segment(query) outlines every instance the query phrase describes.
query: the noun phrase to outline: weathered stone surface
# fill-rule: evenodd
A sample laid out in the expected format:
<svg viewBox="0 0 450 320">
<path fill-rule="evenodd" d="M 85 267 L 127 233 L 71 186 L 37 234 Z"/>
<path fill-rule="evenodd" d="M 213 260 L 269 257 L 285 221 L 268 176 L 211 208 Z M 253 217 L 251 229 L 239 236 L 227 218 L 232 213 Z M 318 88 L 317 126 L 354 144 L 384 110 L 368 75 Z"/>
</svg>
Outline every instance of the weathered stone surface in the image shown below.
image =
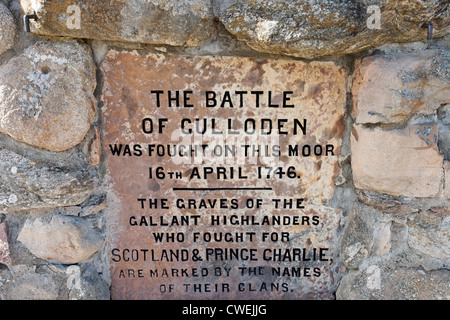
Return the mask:
<svg viewBox="0 0 450 320">
<path fill-rule="evenodd" d="M 58 275 L 52 272 L 44 272 L 39 269 L 39 273 L 34 266 L 20 265 L 9 266 L 9 270 L 5 270 L 2 274 L 0 270 L 0 278 L 7 279 L 0 291 L 0 299 L 5 300 L 56 300 L 59 298 L 61 282 Z"/>
<path fill-rule="evenodd" d="M 432 22 L 434 27 L 433 37 L 439 37 L 448 34 L 450 29 L 449 10 L 448 2 L 444 0 L 435 1 L 431 3 L 417 0 L 385 0 L 374 3 L 365 0 L 351 1 L 305 1 L 301 0 L 293 1 L 288 0 L 278 1 L 259 1 L 249 0 L 243 1 L 232 0 L 228 1 L 215 1 L 214 9 L 220 20 L 230 32 L 256 50 L 260 51 L 278 53 L 308 58 L 330 55 L 340 55 L 355 52 L 386 43 L 407 42 L 427 39 L 427 30 L 420 27 L 425 22 Z M 379 27 L 373 24 L 375 11 L 368 7 L 375 4 L 379 10 Z"/>
<path fill-rule="evenodd" d="M 83 209 L 79 216 L 83 217 L 88 216 L 94 215 L 105 209 L 106 209 L 106 202 L 100 202 L 100 203 L 89 206 Z"/>
<path fill-rule="evenodd" d="M 379 212 L 370 207 L 357 203 L 346 218 L 344 231 L 341 242 L 341 255 L 342 261 L 347 268 L 353 269 L 357 269 L 366 258 L 376 256 L 383 256 L 390 253 L 392 245 L 391 219 L 385 217 Z"/>
<path fill-rule="evenodd" d="M 66 266 L 59 264 L 42 264 L 36 267 L 22 264 L 16 265 L 12 265 L 7 268 L 0 269 L 0 300 L 109 300 L 109 287 L 107 282 L 100 277 L 93 264 L 89 263 L 81 263 L 83 264 Z"/>
<path fill-rule="evenodd" d="M 450 212 L 448 204 L 440 207 L 433 207 L 417 215 L 412 219 L 408 220 L 407 227 L 407 235 L 405 239 L 408 250 L 405 250 L 405 256 L 409 262 L 413 262 L 413 265 L 422 267 L 426 270 L 445 268 L 450 265 L 450 248 L 449 244 L 450 232 L 449 224 L 450 220 Z"/>
<path fill-rule="evenodd" d="M 109 300 L 110 297 L 109 286 L 99 275 L 89 263 L 80 265 L 70 265 L 65 271 L 67 278 L 66 284 L 68 291 L 68 300 Z"/>
<path fill-rule="evenodd" d="M 37 208 L 48 208 L 75 205 L 79 204 L 89 197 L 96 186 L 98 182 L 95 170 L 83 167 L 83 165 L 63 165 L 56 163 L 47 163 L 18 154 L 9 150 L 0 148 L 0 212 L 9 212 Z"/>
<path fill-rule="evenodd" d="M 108 140 L 117 143 L 136 143 L 148 140 L 148 135 L 142 133 L 142 120 L 151 112 L 154 118 L 165 117 L 160 111 L 168 108 L 155 108 L 155 94 L 148 95 L 148 90 L 139 90 L 135 88 L 165 88 L 165 97 L 160 99 L 162 105 L 167 104 L 167 90 L 179 91 L 181 104 L 183 104 L 182 91 L 187 84 L 192 91 L 189 102 L 196 107 L 181 109 L 186 111 L 195 110 L 197 119 L 208 117 L 217 119 L 215 128 L 226 131 L 228 119 L 238 119 L 233 124 L 233 129 L 243 131 L 243 121 L 257 116 L 259 112 L 265 112 L 261 118 L 272 119 L 307 119 L 308 126 L 306 136 L 300 134 L 292 135 L 292 124 L 285 124 L 290 134 L 279 134 L 273 142 L 281 146 L 281 158 L 265 157 L 264 161 L 281 162 L 286 168 L 298 161 L 296 172 L 300 175 L 302 195 L 308 198 L 311 202 L 322 203 L 330 199 L 334 190 L 334 179 L 337 175 L 341 140 L 345 131 L 344 113 L 346 82 L 344 69 L 331 62 L 316 62 L 306 63 L 298 61 L 280 60 L 257 60 L 249 58 L 231 57 L 174 58 L 167 56 L 150 54 L 142 57 L 136 53 L 120 52 L 111 50 L 102 66 L 106 79 L 104 83 L 103 99 L 107 105 L 119 102 L 121 108 L 115 108 L 111 112 L 107 106 L 103 111 L 108 118 L 108 131 L 103 135 L 110 136 L 113 132 L 118 138 Z M 274 95 L 271 103 L 282 105 L 282 91 L 293 91 L 290 102 L 295 108 L 268 107 L 268 90 Z M 179 132 L 182 116 L 172 107 L 170 113 L 170 125 L 164 132 Z M 205 107 L 205 91 L 217 91 L 217 107 Z M 229 134 L 221 141 L 210 138 L 214 142 L 235 143 L 236 134 Z M 288 146 L 300 145 L 298 156 L 288 156 Z M 263 91 L 259 108 L 255 107 L 255 96 L 251 91 Z M 167 137 L 160 135 L 158 144 L 173 143 L 171 135 Z M 322 153 L 319 160 L 314 155 L 314 145 L 322 145 Z M 308 156 L 302 156 L 302 145 L 309 145 L 312 150 Z M 242 100 L 244 107 L 240 108 L 240 98 L 234 93 L 241 90 L 247 91 Z M 334 145 L 333 153 L 325 156 L 325 144 Z M 289 182 L 281 181 L 278 191 L 290 189 Z M 232 94 L 232 104 L 230 108 L 224 93 Z M 236 158 L 235 164 L 239 164 L 243 159 L 243 151 Z M 274 124 L 269 140 L 278 130 Z M 290 183 L 298 187 L 298 181 L 290 179 Z M 188 126 L 195 131 L 194 120 Z M 203 157 L 205 163 L 216 161 Z M 247 138 L 246 143 L 253 143 L 254 139 Z M 223 100 L 225 107 L 218 107 Z"/>
<path fill-rule="evenodd" d="M 13 47 L 16 33 L 16 27 L 13 16 L 6 6 L 2 3 L 0 3 L 0 55 Z"/>
<path fill-rule="evenodd" d="M 110 51 L 101 67 L 104 79 L 102 120 L 107 174 L 107 208 L 110 217 L 111 253 L 112 299 L 227 299 L 333 299 L 339 275 L 336 269 L 338 250 L 337 234 L 342 214 L 340 209 L 327 206 L 334 192 L 334 180 L 339 170 L 339 154 L 345 128 L 343 121 L 346 90 L 346 79 L 344 69 L 332 62 L 313 62 L 209 56 L 192 58 Z M 160 287 L 167 284 L 163 276 L 133 280 L 122 277 L 124 270 L 130 268 L 156 271 L 160 274 L 175 268 L 200 268 L 209 274 L 201 279 L 190 277 L 173 279 L 174 291 L 162 293 Z M 247 223 L 211 222 L 212 217 L 227 218 L 260 220 L 286 215 L 303 215 L 305 219 L 319 219 L 321 223 Z M 301 261 L 290 259 L 268 258 L 267 254 L 286 250 L 299 252 L 300 247 L 310 256 L 315 247 L 327 250 L 327 261 Z M 158 155 L 146 146 L 171 146 L 197 147 L 207 141 L 208 151 L 181 156 L 164 154 Z M 167 226 L 155 225 L 150 231 L 140 216 L 146 215 L 158 220 L 199 216 L 198 224 Z M 288 154 L 288 146 L 321 145 L 334 145 L 334 153 L 316 155 Z M 123 261 L 121 256 L 125 248 L 151 248 L 156 260 L 145 262 L 141 259 L 128 263 Z M 250 251 L 255 255 L 250 259 L 235 259 L 229 256 L 206 257 L 207 249 Z M 295 175 L 257 176 L 257 167 L 267 171 L 268 166 L 295 167 Z M 252 147 L 276 145 L 281 151 L 274 157 L 250 151 L 244 156 L 243 144 Z M 246 177 L 235 175 L 193 175 L 194 170 L 210 169 L 240 170 Z M 293 199 L 306 197 L 304 208 L 275 207 L 273 199 Z M 181 178 L 149 178 L 149 167 L 163 167 L 164 172 L 180 172 Z M 281 135 L 274 121 L 271 134 L 260 130 L 263 120 L 287 120 Z M 233 241 L 193 239 L 197 236 L 213 234 L 219 236 L 242 234 L 246 237 Z M 154 234 L 178 232 L 186 237 L 183 241 L 155 241 Z M 169 208 L 140 206 L 136 199 L 166 199 Z M 236 155 L 230 154 L 225 158 L 211 152 L 210 146 L 224 146 L 237 149 Z M 176 257 L 172 262 L 160 256 L 169 250 L 181 250 L 190 257 L 182 261 Z M 263 234 L 271 232 L 290 236 L 290 241 L 263 241 Z M 307 119 L 306 133 L 293 133 L 292 119 Z M 206 91 L 216 92 L 217 107 L 205 106 Z M 155 132 L 144 134 L 142 123 L 145 118 L 153 119 Z M 283 91 L 291 92 L 290 107 L 282 108 Z M 219 207 L 216 199 L 225 203 L 233 199 L 237 202 L 238 208 Z M 264 202 L 260 208 L 246 207 L 245 203 L 258 199 Z M 219 289 L 193 291 L 193 283 L 209 289 L 219 283 Z M 294 276 L 291 268 L 301 272 L 317 271 L 315 275 Z M 229 268 L 229 277 L 213 272 L 222 266 Z M 180 98 L 178 108 L 173 98 L 169 108 L 168 91 Z M 191 107 L 184 107 L 183 90 L 190 90 L 188 103 Z M 149 90 L 162 90 L 159 108 L 155 93 L 149 95 Z M 256 133 L 243 127 L 255 120 Z M 257 268 L 261 273 L 247 275 L 247 267 Z M 259 106 L 251 92 L 261 92 Z M 199 205 L 176 206 L 178 200 Z M 207 119 L 208 130 L 202 135 L 203 119 Z M 145 146 L 141 155 L 132 146 Z M 135 215 L 131 220 L 138 219 L 142 224 L 130 223 L 130 215 Z M 167 119 L 163 127 L 156 123 L 158 119 Z M 122 144 L 122 152 L 112 152 L 115 148 Z M 199 120 L 199 126 L 184 120 Z M 193 257 L 198 249 L 201 258 Z M 285 275 L 277 274 L 276 270 L 283 270 Z M 213 119 L 215 134 L 211 135 Z M 185 133 L 177 136 L 183 127 Z M 254 237 L 247 237 L 249 231 Z M 229 287 L 221 287 L 222 282 Z"/>
<path fill-rule="evenodd" d="M 391 269 L 375 265 L 371 265 L 362 270 L 352 271 L 343 278 L 337 291 L 336 298 L 339 300 L 440 300 L 446 300 L 450 299 L 450 289 L 448 284 L 450 283 L 450 272 L 446 269 L 426 272 L 420 269 L 408 268 L 401 268 Z"/>
<path fill-rule="evenodd" d="M 91 166 L 94 167 L 99 165 L 101 161 L 101 137 L 100 130 L 99 126 L 94 126 L 94 133 L 92 138 L 88 146 L 88 161 Z"/>
<path fill-rule="evenodd" d="M 1 222 L 0 225 L 0 264 L 10 265 L 11 263 L 8 240 L 7 227 L 7 223 L 5 222 Z"/>
<path fill-rule="evenodd" d="M 433 115 L 440 106 L 450 103 L 450 65 L 448 52 L 441 50 L 426 50 L 421 52 L 371 56 L 357 61 L 354 75 L 353 90 L 354 113 L 356 123 L 403 123 L 415 116 L 422 116 Z"/>
<path fill-rule="evenodd" d="M 27 220 L 19 234 L 18 241 L 22 242 L 35 256 L 42 259 L 59 262 L 65 264 L 72 264 L 82 262 L 93 256 L 102 246 L 103 240 L 99 232 L 93 229 L 86 221 L 81 218 L 59 215 L 53 215 L 50 221 L 46 221 L 40 218 L 33 220 Z"/>
<path fill-rule="evenodd" d="M 215 25 L 210 0 L 204 0 L 185 1 L 173 0 L 168 1 L 154 0 L 143 1 L 139 0 L 102 1 L 88 0 L 78 1 L 76 5 L 69 1 L 37 0 L 39 1 L 21 0 L 22 11 L 27 14 L 34 12 L 38 15 L 38 21 L 31 21 L 31 32 L 47 35 L 59 35 L 80 38 L 90 38 L 104 40 L 116 40 L 121 41 L 171 45 L 176 46 L 195 46 L 200 44 L 211 37 L 215 31 Z"/>
<path fill-rule="evenodd" d="M 391 130 L 384 130 L 380 128 L 371 129 L 358 125 L 354 127 L 351 137 L 352 165 L 355 187 L 359 189 L 376 191 L 396 196 L 433 197 L 438 195 L 441 187 L 443 158 L 437 147 L 437 125 L 409 125 L 405 129 Z"/>
<path fill-rule="evenodd" d="M 53 151 L 62 151 L 73 147 L 82 141 L 89 129 L 95 115 L 96 103 L 93 94 L 96 85 L 95 70 L 91 51 L 89 47 L 75 42 L 62 42 L 39 42 L 28 48 L 21 54 L 0 67 L 0 132 L 7 134 L 15 139 L 37 147 Z"/>
<path fill-rule="evenodd" d="M 409 226 L 408 235 L 408 245 L 415 250 L 437 259 L 446 260 L 450 264 L 450 216 L 447 216 L 442 223 L 437 225 L 415 224 Z"/>
<path fill-rule="evenodd" d="M 409 214 L 418 212 L 419 210 L 418 208 L 412 205 L 393 199 L 389 195 L 374 193 L 363 191 L 358 192 L 358 200 L 363 203 L 376 209 L 389 214 L 397 216 L 401 216 Z"/>
</svg>

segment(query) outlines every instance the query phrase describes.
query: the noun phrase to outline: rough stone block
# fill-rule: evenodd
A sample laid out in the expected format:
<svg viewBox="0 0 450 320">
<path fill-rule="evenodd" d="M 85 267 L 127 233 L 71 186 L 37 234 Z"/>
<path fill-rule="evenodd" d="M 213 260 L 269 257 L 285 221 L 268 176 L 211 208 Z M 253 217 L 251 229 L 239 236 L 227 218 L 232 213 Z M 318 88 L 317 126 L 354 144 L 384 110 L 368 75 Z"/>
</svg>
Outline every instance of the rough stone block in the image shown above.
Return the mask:
<svg viewBox="0 0 450 320">
<path fill-rule="evenodd" d="M 93 167 L 95 167 L 99 165 L 101 161 L 101 135 L 99 126 L 94 126 L 94 133 L 92 138 L 88 146 L 88 160 L 89 164 Z"/>
<path fill-rule="evenodd" d="M 57 300 L 59 297 L 61 282 L 60 277 L 54 273 L 41 270 L 37 271 L 35 266 L 20 265 L 9 266 L 9 269 L 2 273 L 0 270 L 0 278 L 7 280 L 0 291 L 0 299 L 5 300 Z"/>
<path fill-rule="evenodd" d="M 336 295 L 338 300 L 449 300 L 450 294 L 448 285 L 450 281 L 450 272 L 446 270 L 425 271 L 413 268 L 400 268 L 392 269 L 376 265 L 371 265 L 361 270 L 349 272 L 342 280 Z"/>
<path fill-rule="evenodd" d="M 1 222 L 0 225 L 0 264 L 10 265 L 11 263 L 8 240 L 7 227 L 7 223 L 5 222 Z"/>
<path fill-rule="evenodd" d="M 95 115 L 96 103 L 93 93 L 96 86 L 95 69 L 91 49 L 86 45 L 81 45 L 74 41 L 40 42 L 28 48 L 20 55 L 13 58 L 0 67 L 0 132 L 7 134 L 19 141 L 41 148 L 52 151 L 62 151 L 74 147 L 82 141 L 89 129 Z"/>
<path fill-rule="evenodd" d="M 354 107 L 353 111 L 356 123 L 364 124 L 387 123 L 404 123 L 412 117 L 433 115 L 440 106 L 450 103 L 450 67 L 448 53 L 442 50 L 427 50 L 415 53 L 405 53 L 371 56 L 357 61 L 353 84 Z"/>
<path fill-rule="evenodd" d="M 437 147 L 437 125 L 409 125 L 405 129 L 391 130 L 384 130 L 380 128 L 370 129 L 356 124 L 351 135 L 352 164 L 354 183 L 356 188 L 364 190 L 370 190 L 397 196 L 430 197 L 434 197 L 439 194 L 443 175 L 443 158 Z"/>
<path fill-rule="evenodd" d="M 97 185 L 98 181 L 95 170 L 89 168 L 89 164 L 85 163 L 86 168 L 81 165 L 67 165 L 63 166 L 60 164 L 41 162 L 38 158 L 34 159 L 24 155 L 20 155 L 7 149 L 0 149 L 0 212 L 10 212 L 30 209 L 47 208 L 76 205 L 87 199 Z"/>
<path fill-rule="evenodd" d="M 49 222 L 43 219 L 27 220 L 19 234 L 18 241 L 22 242 L 33 254 L 42 259 L 59 262 L 65 264 L 73 264 L 85 261 L 94 255 L 100 249 L 103 244 L 103 239 L 99 232 L 93 229 L 88 222 L 81 218 L 59 215 L 54 215 Z"/>
<path fill-rule="evenodd" d="M 39 18 L 35 21 L 31 21 L 31 31 L 45 35 L 57 35 L 69 37 L 144 43 L 173 45 L 174 46 L 196 46 L 208 39 L 214 34 L 216 29 L 210 0 L 181 1 L 175 0 L 166 1 L 156 0 L 119 0 L 98 1 L 92 0 L 82 0 L 75 3 L 68 1 L 38 0 L 39 1 L 21 0 L 22 11 L 26 14 L 36 13 Z"/>
</svg>

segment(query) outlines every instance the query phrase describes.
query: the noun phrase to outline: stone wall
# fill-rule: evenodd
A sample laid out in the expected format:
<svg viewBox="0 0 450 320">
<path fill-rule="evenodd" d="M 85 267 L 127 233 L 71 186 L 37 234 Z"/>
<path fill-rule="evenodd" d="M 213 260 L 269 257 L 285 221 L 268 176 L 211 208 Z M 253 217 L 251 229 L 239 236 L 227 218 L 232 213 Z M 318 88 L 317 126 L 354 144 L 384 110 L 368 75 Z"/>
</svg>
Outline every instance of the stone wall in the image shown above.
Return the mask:
<svg viewBox="0 0 450 320">
<path fill-rule="evenodd" d="M 345 89 L 344 114 L 339 126 L 333 124 L 341 134 L 339 159 L 333 180 L 323 187 L 331 192 L 321 203 L 340 212 L 335 246 L 336 250 L 332 291 L 328 296 L 342 299 L 450 299 L 450 293 L 450 44 L 449 1 L 390 0 L 326 1 L 222 1 L 210 0 L 156 1 L 56 1 L 0 0 L 0 299 L 110 299 L 109 213 L 105 178 L 107 169 L 103 137 L 102 111 L 104 87 L 105 58 L 109 52 L 134 52 L 172 57 L 223 56 L 300 61 L 313 66 L 333 65 L 342 72 L 341 87 Z M 24 32 L 23 14 L 37 14 L 37 19 L 30 19 L 30 32 Z"/>
</svg>

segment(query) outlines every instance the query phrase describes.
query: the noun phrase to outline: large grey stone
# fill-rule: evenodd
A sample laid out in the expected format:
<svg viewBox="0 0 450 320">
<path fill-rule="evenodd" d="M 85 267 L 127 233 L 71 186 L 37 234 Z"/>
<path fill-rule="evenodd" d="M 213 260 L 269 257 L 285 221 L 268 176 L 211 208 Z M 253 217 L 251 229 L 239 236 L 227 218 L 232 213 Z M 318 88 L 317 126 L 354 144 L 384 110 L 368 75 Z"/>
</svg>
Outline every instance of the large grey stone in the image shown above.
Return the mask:
<svg viewBox="0 0 450 320">
<path fill-rule="evenodd" d="M 7 134 L 19 141 L 41 148 L 53 151 L 61 151 L 74 147 L 82 141 L 89 129 L 95 115 L 96 103 L 93 93 L 96 87 L 95 68 L 91 51 L 89 47 L 73 41 L 62 41 L 58 42 L 39 42 L 28 48 L 21 54 L 0 67 L 0 132 Z"/>
<path fill-rule="evenodd" d="M 48 208 L 73 205 L 79 204 L 88 198 L 97 185 L 97 172 L 90 168 L 88 164 L 64 164 L 47 162 L 43 162 L 39 157 L 31 158 L 25 155 L 21 155 L 7 149 L 0 148 L 0 212 L 10 212 L 22 210 L 42 208 Z"/>
<path fill-rule="evenodd" d="M 88 222 L 81 218 L 59 215 L 54 215 L 49 222 L 42 218 L 31 220 L 27 220 L 19 234 L 18 241 L 22 242 L 30 251 L 34 255 L 42 259 L 59 262 L 65 264 L 72 264 L 81 262 L 86 260 L 93 256 L 102 246 L 103 240 L 100 233 L 92 228 Z"/>
<path fill-rule="evenodd" d="M 220 20 L 225 26 L 227 30 L 256 50 L 266 52 L 311 58 L 328 55 L 339 55 L 357 52 L 372 47 L 387 43 L 408 42 L 423 40 L 427 38 L 427 30 L 420 27 L 426 22 L 432 22 L 434 27 L 433 37 L 440 37 L 449 33 L 450 28 L 449 5 L 447 0 L 426 1 L 414 0 L 382 0 L 375 2 L 366 0 L 344 1 L 317 0 L 313 1 L 301 0 L 260 1 L 252 0 L 214 1 L 214 9 Z"/>
<path fill-rule="evenodd" d="M 409 227 L 408 245 L 419 252 L 423 255 L 430 256 L 434 258 L 439 259 L 449 265 L 450 263 L 450 217 L 448 213 L 441 223 L 436 225 L 428 224 L 423 222 L 414 224 Z"/>
<path fill-rule="evenodd" d="M 31 22 L 31 31 L 41 34 L 50 35 L 60 35 L 78 38 L 85 38 L 171 45 L 176 46 L 194 46 L 198 45 L 211 37 L 215 31 L 215 24 L 210 0 L 145 0 L 111 0 L 103 1 L 87 0 L 77 1 L 76 4 L 70 1 L 36 0 L 38 1 L 21 0 L 22 11 L 26 14 L 36 12 L 38 20 Z"/>
</svg>

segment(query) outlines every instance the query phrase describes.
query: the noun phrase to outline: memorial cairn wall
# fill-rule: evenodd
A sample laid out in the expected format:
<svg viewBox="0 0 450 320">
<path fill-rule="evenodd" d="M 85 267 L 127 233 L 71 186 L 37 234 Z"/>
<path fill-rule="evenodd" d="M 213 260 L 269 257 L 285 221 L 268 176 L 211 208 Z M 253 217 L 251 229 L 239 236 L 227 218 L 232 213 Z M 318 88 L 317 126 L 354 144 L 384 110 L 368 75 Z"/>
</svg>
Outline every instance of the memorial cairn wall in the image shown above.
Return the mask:
<svg viewBox="0 0 450 320">
<path fill-rule="evenodd" d="M 142 299 L 161 300 L 367 300 L 450 299 L 450 6 L 447 0 L 268 1 L 168 0 L 95 1 L 91 0 L 0 0 L 0 300 Z"/>
</svg>

